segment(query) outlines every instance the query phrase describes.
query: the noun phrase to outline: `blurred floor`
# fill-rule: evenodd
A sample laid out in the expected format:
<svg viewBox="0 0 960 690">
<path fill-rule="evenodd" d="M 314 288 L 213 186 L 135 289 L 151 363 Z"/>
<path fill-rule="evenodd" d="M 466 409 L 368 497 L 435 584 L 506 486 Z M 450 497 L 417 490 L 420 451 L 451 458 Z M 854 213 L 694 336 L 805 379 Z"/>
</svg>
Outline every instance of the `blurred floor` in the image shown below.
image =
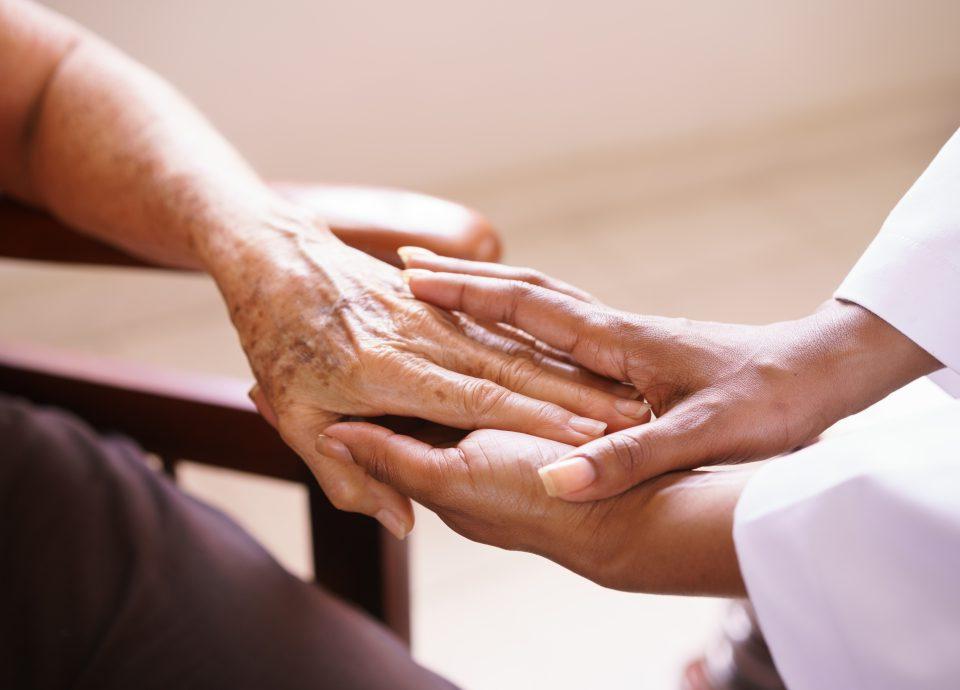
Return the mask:
<svg viewBox="0 0 960 690">
<path fill-rule="evenodd" d="M 655 150 L 620 150 L 540 163 L 481 180 L 462 180 L 437 190 L 487 210 L 502 228 L 511 262 L 535 266 L 585 287 L 615 306 L 654 313 L 759 322 L 798 316 L 826 299 L 895 203 L 954 128 L 957 98 L 931 92 L 905 104 L 876 104 L 746 135 L 680 142 Z M 418 527 L 412 538 L 415 650 L 420 659 L 469 688 L 672 688 L 683 663 L 712 629 L 721 604 L 717 601 L 632 595 L 602 590 L 540 559 L 472 544 L 454 535 L 426 511 L 418 511 Z M 246 366 L 212 284 L 200 278 L 119 271 L 51 269 L 0 264 L 0 337 L 195 370 L 248 377 Z M 298 574 L 309 573 L 303 498 L 295 488 L 197 468 L 186 472 L 187 487 L 232 512 Z"/>
</svg>

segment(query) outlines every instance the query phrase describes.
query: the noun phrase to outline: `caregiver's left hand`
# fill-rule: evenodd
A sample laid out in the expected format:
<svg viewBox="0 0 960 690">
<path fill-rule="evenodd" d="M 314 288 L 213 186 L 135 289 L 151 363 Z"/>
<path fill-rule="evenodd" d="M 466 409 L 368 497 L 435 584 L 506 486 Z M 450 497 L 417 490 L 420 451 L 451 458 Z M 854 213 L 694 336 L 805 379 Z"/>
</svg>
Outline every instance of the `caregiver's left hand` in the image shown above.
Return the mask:
<svg viewBox="0 0 960 690">
<path fill-rule="evenodd" d="M 732 512 L 750 470 L 682 472 L 658 477 L 614 498 L 591 503 L 571 503 L 546 496 L 537 477 L 537 470 L 569 452 L 573 446 L 514 432 L 483 429 L 469 434 L 454 447 L 440 448 L 369 423 L 345 422 L 328 426 L 320 444 L 332 444 L 339 453 L 345 445 L 356 462 L 374 477 L 433 510 L 450 527 L 467 538 L 511 550 L 522 550 L 542 555 L 602 585 L 623 590 L 671 593 L 727 595 L 742 594 L 743 588 L 732 544 Z"/>
</svg>

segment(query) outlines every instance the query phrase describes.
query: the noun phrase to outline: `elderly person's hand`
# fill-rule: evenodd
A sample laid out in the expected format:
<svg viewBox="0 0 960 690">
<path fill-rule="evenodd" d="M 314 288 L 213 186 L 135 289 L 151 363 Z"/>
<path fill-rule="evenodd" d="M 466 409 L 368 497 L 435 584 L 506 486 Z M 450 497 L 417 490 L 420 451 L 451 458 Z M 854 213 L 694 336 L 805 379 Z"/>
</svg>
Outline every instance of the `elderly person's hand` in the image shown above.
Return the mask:
<svg viewBox="0 0 960 690">
<path fill-rule="evenodd" d="M 556 358 L 507 329 L 480 325 L 467 317 L 454 315 L 414 299 L 404 285 L 399 270 L 347 246 L 293 215 L 276 219 L 274 227 L 258 227 L 254 239 L 238 242 L 236 233 L 207 253 L 209 269 L 224 295 L 260 388 L 253 399 L 292 447 L 306 460 L 330 500 L 339 508 L 373 515 L 401 537 L 413 522 L 408 500 L 368 477 L 362 469 L 333 455 L 319 453 L 315 447 L 317 435 L 342 416 L 404 415 L 422 418 L 461 429 L 486 427 L 520 431 L 575 445 L 597 438 L 606 428 L 623 429 L 647 418 L 646 408 L 627 397 L 632 389 L 600 378 Z"/>
<path fill-rule="evenodd" d="M 681 594 L 743 595 L 743 588 L 732 541 L 733 509 L 752 468 L 675 473 L 651 480 L 622 495 L 594 503 L 570 503 L 547 497 L 537 479 L 536 471 L 572 450 L 570 445 L 513 432 L 486 430 L 472 432 L 454 447 L 440 448 L 368 423 L 338 423 L 328 428 L 323 444 L 337 454 L 347 454 L 379 480 L 390 485 L 436 512 L 451 528 L 470 539 L 504 548 L 538 553 L 602 585 L 623 590 Z"/>
<path fill-rule="evenodd" d="M 576 445 L 597 437 L 606 427 L 623 428 L 635 422 L 616 408 L 638 403 L 621 399 L 623 388 L 595 379 L 517 339 L 522 337 L 495 326 L 485 328 L 412 299 L 395 269 L 342 244 L 307 210 L 279 196 L 197 111 L 161 79 L 70 21 L 33 2 L 4 2 L 0 4 L 0 67 L 16 78 L 4 79 L 0 97 L 0 186 L 4 193 L 42 209 L 74 228 L 155 263 L 206 270 L 213 277 L 225 299 L 260 387 L 255 401 L 315 473 L 325 492 L 337 506 L 378 516 L 384 525 L 401 535 L 411 522 L 409 503 L 392 489 L 376 484 L 354 466 L 318 455 L 314 440 L 326 425 L 344 415 L 407 414 L 465 428 L 480 426 L 521 430 Z"/>
<path fill-rule="evenodd" d="M 940 367 L 935 359 L 887 323 L 859 306 L 834 300 L 809 317 L 757 327 L 645 316 L 612 309 L 585 299 L 565 285 L 526 270 L 446 258 L 407 249 L 408 286 L 418 298 L 486 320 L 509 323 L 569 354 L 579 363 L 601 375 L 629 382 L 642 392 L 657 416 L 656 421 L 609 435 L 572 450 L 540 473 L 548 492 L 576 502 L 613 496 L 648 478 L 676 469 L 769 457 L 800 446 L 843 417 L 859 411 L 909 381 Z"/>
</svg>

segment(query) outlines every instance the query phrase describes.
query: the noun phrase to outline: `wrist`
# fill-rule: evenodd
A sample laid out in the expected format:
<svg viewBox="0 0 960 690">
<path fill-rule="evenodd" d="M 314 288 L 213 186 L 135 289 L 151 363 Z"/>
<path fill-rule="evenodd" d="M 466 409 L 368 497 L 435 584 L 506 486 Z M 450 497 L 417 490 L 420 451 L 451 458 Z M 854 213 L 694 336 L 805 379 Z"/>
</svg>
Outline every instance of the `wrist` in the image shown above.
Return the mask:
<svg viewBox="0 0 960 690">
<path fill-rule="evenodd" d="M 315 244 L 341 244 L 325 225 L 317 222 L 304 210 L 278 197 L 268 190 L 265 194 L 246 200 L 239 206 L 232 205 L 226 212 L 216 214 L 193 226 L 190 241 L 195 250 L 197 262 L 221 286 L 243 276 L 249 267 L 283 259 L 284 255 L 295 253 L 297 244 L 305 239 Z"/>
<path fill-rule="evenodd" d="M 913 380 L 937 370 L 942 366 L 935 358 L 883 319 L 857 304 L 834 299 L 824 304 L 820 309 L 805 320 L 809 326 L 808 332 L 817 344 L 812 349 L 819 351 L 820 375 L 824 390 L 823 396 L 830 399 L 835 421 L 860 411 Z"/>
<path fill-rule="evenodd" d="M 668 594 L 728 596 L 739 596 L 744 593 L 733 541 L 734 509 L 745 486 L 757 468 L 757 463 L 734 468 L 712 471 L 690 471 L 671 473 L 649 480 L 617 498 L 604 527 L 616 532 L 617 538 L 612 540 L 602 566 L 590 576 L 597 584 L 628 591 Z"/>
</svg>

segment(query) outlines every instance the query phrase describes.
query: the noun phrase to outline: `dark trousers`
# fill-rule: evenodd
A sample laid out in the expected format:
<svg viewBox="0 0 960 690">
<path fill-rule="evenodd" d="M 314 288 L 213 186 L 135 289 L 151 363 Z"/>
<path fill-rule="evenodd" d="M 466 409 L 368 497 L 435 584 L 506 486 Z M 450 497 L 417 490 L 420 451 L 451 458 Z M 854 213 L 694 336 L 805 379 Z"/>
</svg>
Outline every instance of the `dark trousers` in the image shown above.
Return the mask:
<svg viewBox="0 0 960 690">
<path fill-rule="evenodd" d="M 449 689 L 452 685 L 416 664 L 402 644 L 374 620 L 286 572 L 247 533 L 220 512 L 182 493 L 172 482 L 147 467 L 138 448 L 126 439 L 101 437 L 69 413 L 0 398 L 0 688 L 134 688 L 381 689 Z"/>
</svg>

